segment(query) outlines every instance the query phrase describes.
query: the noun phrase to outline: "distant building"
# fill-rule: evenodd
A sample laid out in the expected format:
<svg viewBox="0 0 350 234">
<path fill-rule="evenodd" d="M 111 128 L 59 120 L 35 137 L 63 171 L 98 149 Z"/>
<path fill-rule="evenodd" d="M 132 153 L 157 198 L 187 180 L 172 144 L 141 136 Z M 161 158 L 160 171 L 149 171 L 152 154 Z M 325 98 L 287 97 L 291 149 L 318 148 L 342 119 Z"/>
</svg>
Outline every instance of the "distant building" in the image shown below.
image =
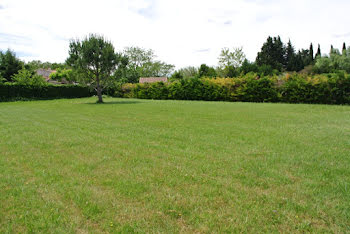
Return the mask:
<svg viewBox="0 0 350 234">
<path fill-rule="evenodd" d="M 55 70 L 47 69 L 45 69 L 41 68 L 37 70 L 37 74 L 43 76 L 47 82 L 48 81 L 50 80 L 50 74 L 56 72 Z"/>
<path fill-rule="evenodd" d="M 139 83 L 148 83 L 163 82 L 165 83 L 168 82 L 168 78 L 166 77 L 142 77 L 139 79 Z"/>
</svg>

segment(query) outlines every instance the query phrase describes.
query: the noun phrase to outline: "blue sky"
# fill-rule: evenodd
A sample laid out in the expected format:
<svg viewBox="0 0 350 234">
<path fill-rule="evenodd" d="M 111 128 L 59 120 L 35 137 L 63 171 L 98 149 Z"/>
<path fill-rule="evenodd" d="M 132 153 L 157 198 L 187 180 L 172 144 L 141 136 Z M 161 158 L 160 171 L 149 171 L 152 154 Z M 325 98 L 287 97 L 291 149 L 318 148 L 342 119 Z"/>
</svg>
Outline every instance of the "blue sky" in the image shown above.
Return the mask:
<svg viewBox="0 0 350 234">
<path fill-rule="evenodd" d="M 198 0 L 103 0 L 97 1 L 87 0 L 0 0 L 0 50 L 11 48 L 25 61 L 39 59 L 43 61 L 62 62 L 67 58 L 69 39 L 74 38 L 81 38 L 90 33 L 98 33 L 103 35 L 114 43 L 116 49 L 121 51 L 125 46 L 138 46 L 154 50 L 160 60 L 173 64 L 178 68 L 186 66 L 198 66 L 202 63 L 217 65 L 220 49 L 224 47 L 242 47 L 248 58 L 253 61 L 257 53 L 268 36 L 280 35 L 286 43 L 290 38 L 296 48 L 307 48 L 311 41 L 316 48 L 319 42 L 324 53 L 328 53 L 331 44 L 340 49 L 344 41 L 350 46 L 350 15 L 348 11 L 350 7 L 350 1 L 342 0 L 327 1 L 323 0 L 218 0 L 214 1 Z"/>
</svg>

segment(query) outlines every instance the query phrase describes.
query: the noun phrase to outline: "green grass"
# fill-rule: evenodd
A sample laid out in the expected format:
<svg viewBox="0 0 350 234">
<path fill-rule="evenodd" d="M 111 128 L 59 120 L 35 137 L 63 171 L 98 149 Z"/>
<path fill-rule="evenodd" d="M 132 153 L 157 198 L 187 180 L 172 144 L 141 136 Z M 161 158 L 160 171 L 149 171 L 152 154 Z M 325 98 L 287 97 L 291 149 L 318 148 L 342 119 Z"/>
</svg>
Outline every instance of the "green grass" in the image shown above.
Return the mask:
<svg viewBox="0 0 350 234">
<path fill-rule="evenodd" d="M 0 103 L 0 232 L 70 233 L 129 232 L 205 233 L 242 232 L 350 232 L 350 106 L 270 104 L 112 99 L 106 99 L 107 104 L 94 104 L 95 98 L 82 99 Z"/>
</svg>

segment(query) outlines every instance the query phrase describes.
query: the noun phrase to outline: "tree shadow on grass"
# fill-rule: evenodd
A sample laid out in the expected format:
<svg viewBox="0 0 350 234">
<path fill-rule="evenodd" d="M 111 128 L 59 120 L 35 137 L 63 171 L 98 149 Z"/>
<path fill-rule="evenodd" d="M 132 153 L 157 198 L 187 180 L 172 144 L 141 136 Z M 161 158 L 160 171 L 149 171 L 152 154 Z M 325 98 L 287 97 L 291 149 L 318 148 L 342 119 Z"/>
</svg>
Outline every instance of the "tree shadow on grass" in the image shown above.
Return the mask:
<svg viewBox="0 0 350 234">
<path fill-rule="evenodd" d="M 82 104 L 95 105 L 114 105 L 129 104 L 138 104 L 142 102 L 138 101 L 110 101 L 112 102 L 107 102 L 99 103 L 95 102 L 89 103 L 84 103 Z"/>
</svg>

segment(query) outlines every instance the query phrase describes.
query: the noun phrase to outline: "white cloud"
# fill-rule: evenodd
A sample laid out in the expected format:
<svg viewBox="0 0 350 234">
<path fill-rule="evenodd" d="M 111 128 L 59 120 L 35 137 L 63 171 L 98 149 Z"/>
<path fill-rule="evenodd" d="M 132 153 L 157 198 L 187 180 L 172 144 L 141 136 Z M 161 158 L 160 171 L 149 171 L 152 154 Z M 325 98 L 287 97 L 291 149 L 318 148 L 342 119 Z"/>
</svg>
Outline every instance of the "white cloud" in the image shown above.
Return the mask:
<svg viewBox="0 0 350 234">
<path fill-rule="evenodd" d="M 286 0 L 282 1 L 272 0 L 176 0 L 101 0 L 97 1 L 81 0 L 1 0 L 0 5 L 0 50 L 10 48 L 16 51 L 24 60 L 39 59 L 44 61 L 63 62 L 68 54 L 69 38 L 80 38 L 90 33 L 99 33 L 112 40 L 117 49 L 121 50 L 127 46 L 138 46 L 154 49 L 160 60 L 175 64 L 178 68 L 189 65 L 199 66 L 202 62 L 211 65 L 217 65 L 217 58 L 222 47 L 234 47 L 243 46 L 245 52 L 250 60 L 254 60 L 257 52 L 269 35 L 273 36 L 280 35 L 285 42 L 290 38 L 297 48 L 307 48 L 312 41 L 316 51 L 317 43 L 321 44 L 323 52 L 328 52 L 331 42 L 336 47 L 341 47 L 343 41 L 349 42 L 350 38 L 348 26 L 350 18 L 346 10 L 350 8 L 350 2 L 345 0 L 335 0 L 331 2 L 323 0 Z"/>
</svg>

